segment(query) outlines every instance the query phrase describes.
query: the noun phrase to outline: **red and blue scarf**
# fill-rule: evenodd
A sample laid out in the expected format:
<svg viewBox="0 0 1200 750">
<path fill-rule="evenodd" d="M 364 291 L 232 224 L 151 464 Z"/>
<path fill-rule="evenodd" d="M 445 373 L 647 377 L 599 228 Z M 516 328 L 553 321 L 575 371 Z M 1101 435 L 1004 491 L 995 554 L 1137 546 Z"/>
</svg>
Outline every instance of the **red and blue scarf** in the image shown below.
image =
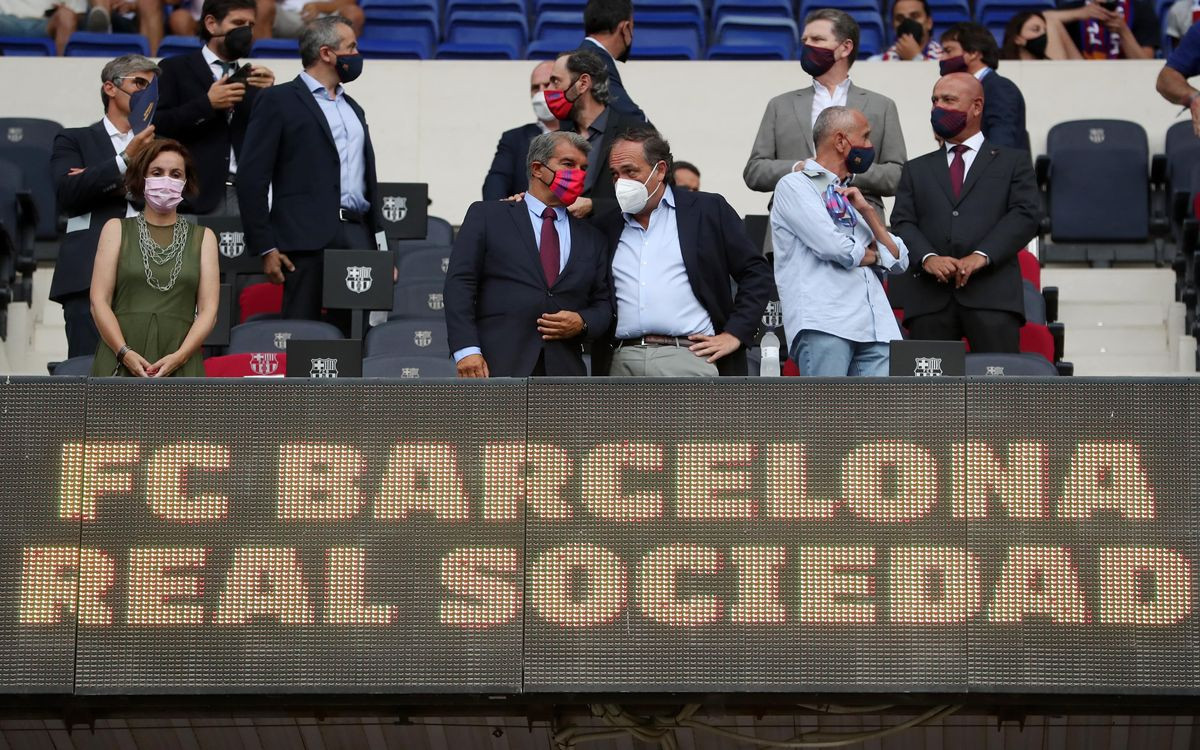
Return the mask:
<svg viewBox="0 0 1200 750">
<path fill-rule="evenodd" d="M 1091 19 L 1082 22 L 1082 56 L 1086 59 L 1124 59 L 1120 44 L 1120 34 L 1109 30 L 1096 19 Z M 1116 11 L 1124 16 L 1126 24 L 1132 28 L 1133 5 L 1132 0 L 1117 0 L 1118 7 Z"/>
</svg>

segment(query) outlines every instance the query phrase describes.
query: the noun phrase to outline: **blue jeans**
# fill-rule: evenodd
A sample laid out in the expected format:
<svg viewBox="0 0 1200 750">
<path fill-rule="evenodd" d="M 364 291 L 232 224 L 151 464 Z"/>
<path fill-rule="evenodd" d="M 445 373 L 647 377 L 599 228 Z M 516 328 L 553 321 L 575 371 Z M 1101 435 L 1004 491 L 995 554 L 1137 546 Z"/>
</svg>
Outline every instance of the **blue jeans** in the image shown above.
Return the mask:
<svg viewBox="0 0 1200 750">
<path fill-rule="evenodd" d="M 855 342 L 824 332 L 806 329 L 801 331 L 794 341 L 790 355 L 797 364 L 802 376 L 829 377 L 859 376 L 870 377 L 880 377 L 889 375 L 889 344 L 876 342 Z"/>
</svg>

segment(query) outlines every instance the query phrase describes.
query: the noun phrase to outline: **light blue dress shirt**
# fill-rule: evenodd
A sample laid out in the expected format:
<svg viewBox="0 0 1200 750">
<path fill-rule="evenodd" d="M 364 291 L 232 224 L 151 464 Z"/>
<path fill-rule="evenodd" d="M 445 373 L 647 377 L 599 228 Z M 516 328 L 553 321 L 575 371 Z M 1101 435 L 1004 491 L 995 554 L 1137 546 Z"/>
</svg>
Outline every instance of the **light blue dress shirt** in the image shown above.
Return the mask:
<svg viewBox="0 0 1200 750">
<path fill-rule="evenodd" d="M 354 110 L 346 100 L 343 87 L 340 83 L 335 90 L 335 97 L 330 99 L 326 87 L 306 72 L 301 72 L 300 77 L 312 93 L 328 123 L 339 155 L 340 173 L 341 207 L 360 213 L 366 213 L 371 207 L 365 195 L 366 167 L 365 158 L 365 134 L 362 124 Z"/>
<path fill-rule="evenodd" d="M 554 207 L 556 215 L 554 225 L 559 237 L 560 258 L 559 267 L 560 274 L 566 266 L 570 255 L 571 241 L 570 224 L 566 207 Z M 527 191 L 524 199 L 532 226 L 535 245 L 540 251 L 543 220 L 541 215 L 546 207 L 544 203 Z M 472 346 L 455 351 L 453 355 L 456 363 L 467 356 L 482 353 L 480 348 Z"/>
<path fill-rule="evenodd" d="M 801 171 L 789 173 L 776 186 L 770 217 L 774 254 L 775 275 L 786 329 L 792 341 L 787 342 L 788 350 L 801 330 L 821 331 L 854 342 L 888 342 L 902 337 L 880 279 L 880 269 L 893 274 L 903 273 L 908 267 L 908 251 L 902 239 L 890 235 L 901 255 L 894 257 L 882 243 L 876 244 L 880 262 L 878 267 L 859 267 L 860 262 L 875 236 L 861 216 L 854 228 L 845 227 L 835 222 L 826 208 L 825 189 L 839 178 L 809 158 Z"/>
<path fill-rule="evenodd" d="M 648 225 L 645 229 L 630 214 L 622 214 L 625 223 L 613 261 L 612 267 L 617 299 L 616 338 L 621 339 L 635 338 L 647 335 L 687 336 L 693 334 L 714 334 L 714 328 L 707 311 L 695 296 L 687 274 L 679 239 L 676 209 L 672 190 L 668 185 L 658 205 L 651 213 Z"/>
</svg>

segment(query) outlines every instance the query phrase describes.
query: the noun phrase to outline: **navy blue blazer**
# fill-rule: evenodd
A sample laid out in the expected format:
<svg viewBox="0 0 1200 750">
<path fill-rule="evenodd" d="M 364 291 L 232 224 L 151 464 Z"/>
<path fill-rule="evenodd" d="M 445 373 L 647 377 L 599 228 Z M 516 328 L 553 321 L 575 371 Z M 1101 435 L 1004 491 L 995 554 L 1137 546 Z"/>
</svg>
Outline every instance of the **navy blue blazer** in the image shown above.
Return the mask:
<svg viewBox="0 0 1200 750">
<path fill-rule="evenodd" d="M 454 243 L 444 288 L 444 306 L 451 353 L 470 346 L 480 346 L 492 377 L 525 377 L 531 375 L 543 351 L 546 374 L 552 376 L 586 376 L 581 349 L 583 340 L 606 336 L 614 315 L 610 294 L 609 257 L 603 235 L 586 222 L 570 218 L 571 248 L 567 263 L 553 285 L 548 288 L 525 201 L 506 202 L 476 202 L 470 206 Z M 535 323 L 543 313 L 563 310 L 578 312 L 587 323 L 588 333 L 567 341 L 543 341 Z"/>
<path fill-rule="evenodd" d="M 535 122 L 505 131 L 500 138 L 493 161 L 482 187 L 482 196 L 484 201 L 501 200 L 527 190 L 528 180 L 527 157 L 531 141 L 542 132 Z"/>
<path fill-rule="evenodd" d="M 623 86 L 617 64 L 615 60 L 606 49 L 590 40 L 586 39 L 581 44 L 580 48 L 598 54 L 605 64 L 609 75 L 609 91 L 610 97 L 608 105 L 620 112 L 644 123 L 649 122 L 645 114 L 639 106 L 632 100 Z"/>
<path fill-rule="evenodd" d="M 272 247 L 287 252 L 319 251 L 327 248 L 340 230 L 340 160 L 328 122 L 310 91 L 299 77 L 293 80 L 262 91 L 256 97 L 238 166 L 237 189 L 241 216 L 248 252 L 260 255 Z M 351 97 L 345 97 L 362 124 L 365 138 L 364 152 L 366 177 L 365 194 L 370 206 L 364 221 L 371 236 L 382 227 L 374 151 L 363 110 Z M 273 184 L 273 200 L 268 213 L 267 190 Z"/>
<path fill-rule="evenodd" d="M 717 333 L 728 332 L 742 341 L 742 348 L 716 361 L 721 375 L 747 375 L 746 348 L 753 345 L 773 284 L 773 272 L 765 257 L 745 231 L 744 222 L 722 196 L 714 193 L 674 190 L 679 240 L 685 267 L 693 293 L 707 312 Z M 612 283 L 611 264 L 625 226 L 624 215 L 618 210 L 597 218 L 597 223 L 608 239 L 609 279 Z M 607 374 L 611 363 L 612 341 L 610 336 L 610 346 L 598 346 L 593 349 L 593 373 Z M 731 289 L 731 281 L 737 285 L 736 299 Z M 616 306 L 615 286 L 610 293 Z"/>
<path fill-rule="evenodd" d="M 985 136 L 992 145 L 1030 151 L 1029 135 L 1026 129 L 1026 116 L 1024 99 L 1018 87 L 1010 80 L 1001 76 L 994 70 L 983 77 L 981 83 L 984 90 L 984 108 L 981 128 Z"/>
</svg>

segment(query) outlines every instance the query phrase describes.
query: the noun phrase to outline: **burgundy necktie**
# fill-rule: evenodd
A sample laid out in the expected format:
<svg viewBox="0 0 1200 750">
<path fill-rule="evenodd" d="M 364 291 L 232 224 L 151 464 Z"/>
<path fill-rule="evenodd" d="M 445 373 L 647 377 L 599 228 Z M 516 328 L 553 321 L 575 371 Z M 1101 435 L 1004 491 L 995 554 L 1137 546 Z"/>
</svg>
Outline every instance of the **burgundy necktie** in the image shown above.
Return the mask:
<svg viewBox="0 0 1200 750">
<path fill-rule="evenodd" d="M 560 263 L 560 250 L 559 239 L 555 225 L 556 213 L 553 208 L 546 207 L 541 215 L 543 220 L 539 249 L 541 262 L 548 286 L 553 286 L 558 276 Z"/>
<path fill-rule="evenodd" d="M 951 147 L 953 154 L 953 158 L 949 168 L 951 184 L 954 196 L 959 197 L 963 186 L 965 171 L 965 163 L 963 154 L 969 147 L 963 144 L 959 144 Z"/>
</svg>

